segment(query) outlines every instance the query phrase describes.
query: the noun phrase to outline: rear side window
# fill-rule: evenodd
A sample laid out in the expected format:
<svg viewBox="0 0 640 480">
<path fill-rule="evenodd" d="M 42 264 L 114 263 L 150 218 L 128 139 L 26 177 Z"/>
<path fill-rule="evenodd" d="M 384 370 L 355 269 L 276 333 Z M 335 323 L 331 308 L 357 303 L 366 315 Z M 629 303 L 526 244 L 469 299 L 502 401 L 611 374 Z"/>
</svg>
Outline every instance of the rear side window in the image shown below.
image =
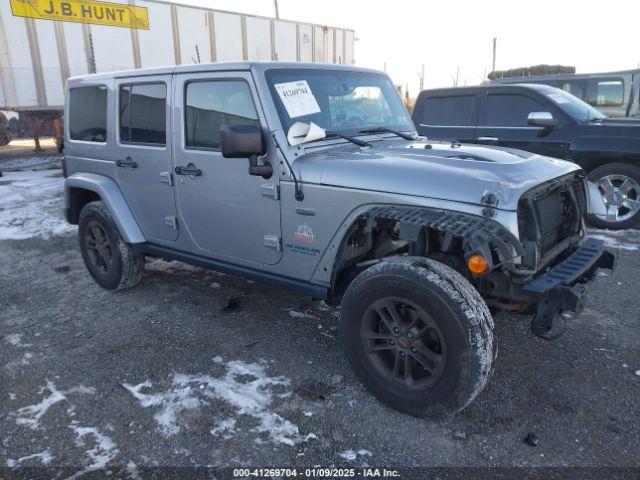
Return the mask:
<svg viewBox="0 0 640 480">
<path fill-rule="evenodd" d="M 241 80 L 222 80 L 220 81 L 201 81 L 188 83 L 186 87 L 185 102 L 185 147 L 193 148 L 220 149 L 220 129 L 222 125 L 237 124 L 248 124 L 259 125 L 255 107 L 248 84 Z"/>
<path fill-rule="evenodd" d="M 166 85 L 162 83 L 152 84 L 126 85 L 120 87 L 119 123 L 120 127 L 120 141 L 126 143 L 136 143 L 161 146 L 166 145 Z"/>
<path fill-rule="evenodd" d="M 528 126 L 528 115 L 533 112 L 549 111 L 549 108 L 529 97 L 521 95 L 513 95 L 505 94 L 499 95 L 493 94 L 487 96 L 486 101 L 484 125 L 489 126 L 514 127 L 524 127 Z"/>
<path fill-rule="evenodd" d="M 69 89 L 69 120 L 70 140 L 104 143 L 107 139 L 107 89 L 103 86 L 97 86 L 93 87 L 81 87 Z"/>
<path fill-rule="evenodd" d="M 595 86 L 595 97 L 591 99 L 590 103 L 594 106 L 601 106 L 605 107 L 614 106 L 619 106 L 623 105 L 624 97 L 624 85 L 622 80 L 617 79 L 615 80 L 598 80 Z"/>
<path fill-rule="evenodd" d="M 420 120 L 420 124 L 428 126 L 470 126 L 474 125 L 473 116 L 475 105 L 475 95 L 467 95 L 465 96 L 437 97 L 426 98 L 423 104 Z"/>
</svg>

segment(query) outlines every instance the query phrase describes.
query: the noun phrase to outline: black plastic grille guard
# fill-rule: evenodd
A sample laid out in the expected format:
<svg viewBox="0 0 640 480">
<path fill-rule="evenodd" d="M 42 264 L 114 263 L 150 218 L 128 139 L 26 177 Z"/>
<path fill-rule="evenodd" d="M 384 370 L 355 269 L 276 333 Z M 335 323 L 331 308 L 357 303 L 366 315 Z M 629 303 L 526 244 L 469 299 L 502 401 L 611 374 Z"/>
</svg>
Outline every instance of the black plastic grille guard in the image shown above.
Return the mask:
<svg viewBox="0 0 640 480">
<path fill-rule="evenodd" d="M 369 229 L 375 219 L 380 218 L 398 221 L 400 225 L 400 237 L 406 240 L 416 241 L 423 227 L 431 228 L 445 233 L 444 246 L 448 246 L 455 237 L 462 238 L 465 255 L 469 256 L 475 253 L 480 253 L 490 262 L 490 271 L 498 265 L 493 265 L 491 249 L 495 249 L 499 254 L 502 265 L 509 269 L 514 270 L 513 260 L 523 255 L 525 251 L 518 239 L 498 222 L 487 218 L 456 212 L 432 210 L 419 207 L 413 207 L 386 206 L 372 208 L 369 212 Z"/>
</svg>

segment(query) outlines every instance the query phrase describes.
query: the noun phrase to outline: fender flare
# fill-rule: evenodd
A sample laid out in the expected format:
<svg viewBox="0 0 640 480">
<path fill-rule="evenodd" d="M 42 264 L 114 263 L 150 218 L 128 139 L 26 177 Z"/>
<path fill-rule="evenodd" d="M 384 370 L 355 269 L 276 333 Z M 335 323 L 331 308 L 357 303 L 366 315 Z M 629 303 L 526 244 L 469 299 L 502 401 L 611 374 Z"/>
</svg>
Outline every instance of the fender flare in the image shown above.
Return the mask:
<svg viewBox="0 0 640 480">
<path fill-rule="evenodd" d="M 423 228 L 429 228 L 444 232 L 444 243 L 450 242 L 455 238 L 462 238 L 465 258 L 479 252 L 489 260 L 491 270 L 499 265 L 492 265 L 492 250 L 498 251 L 501 266 L 515 272 L 514 260 L 524 255 L 525 251 L 519 239 L 500 223 L 490 218 L 466 213 L 419 206 L 383 205 L 378 204 L 359 209 L 350 216 L 351 221 L 344 223 L 342 232 L 338 242 L 332 242 L 330 249 L 332 253 L 329 258 L 323 258 L 317 271 L 319 279 L 332 284 L 335 280 L 335 264 L 343 245 L 347 239 L 350 227 L 357 218 L 366 217 L 369 229 L 376 219 L 387 219 L 399 222 L 400 228 L 400 238 L 410 241 L 416 241 Z"/>
<path fill-rule="evenodd" d="M 76 173 L 65 179 L 65 209 L 69 210 L 71 201 L 70 188 L 76 188 L 91 191 L 97 194 L 104 203 L 112 217 L 124 241 L 131 244 L 142 243 L 146 241 L 144 236 L 123 195 L 116 182 L 112 179 L 103 175 L 91 173 Z"/>
</svg>

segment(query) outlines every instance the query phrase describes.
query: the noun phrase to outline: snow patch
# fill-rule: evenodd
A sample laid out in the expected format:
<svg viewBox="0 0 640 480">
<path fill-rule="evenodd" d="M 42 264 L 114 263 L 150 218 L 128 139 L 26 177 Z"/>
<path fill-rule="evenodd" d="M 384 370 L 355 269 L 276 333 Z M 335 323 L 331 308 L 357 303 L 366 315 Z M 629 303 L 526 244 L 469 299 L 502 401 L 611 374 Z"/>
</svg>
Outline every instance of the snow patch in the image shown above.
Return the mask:
<svg viewBox="0 0 640 480">
<path fill-rule="evenodd" d="M 86 451 L 90 463 L 82 470 L 77 472 L 65 480 L 74 480 L 88 473 L 101 470 L 112 460 L 116 457 L 119 451 L 111 438 L 103 434 L 96 427 L 80 427 L 76 425 L 71 425 L 70 428 L 74 431 L 76 438 L 75 444 L 79 447 L 86 447 L 91 443 L 94 445 Z M 93 442 L 89 442 L 90 437 L 93 437 Z"/>
<path fill-rule="evenodd" d="M 5 172 L 0 185 L 0 240 L 10 239 L 17 240 L 35 237 L 50 238 L 51 236 L 68 234 L 76 230 L 76 226 L 67 223 L 63 215 L 63 197 L 64 179 L 59 172 L 49 170 L 39 171 Z"/>
<path fill-rule="evenodd" d="M 53 382 L 47 380 L 46 385 L 41 391 L 48 390 L 51 394 L 39 402 L 39 403 L 23 407 L 18 410 L 13 414 L 17 417 L 15 422 L 20 425 L 25 425 L 34 430 L 39 428 L 40 424 L 40 420 L 52 406 L 67 399 L 66 395 L 75 393 L 92 395 L 95 394 L 95 389 L 88 387 L 80 386 L 64 391 L 58 390 Z"/>
<path fill-rule="evenodd" d="M 55 457 L 51 453 L 49 449 L 46 449 L 45 451 L 18 458 L 19 459 L 7 459 L 7 466 L 10 468 L 14 468 L 20 465 L 25 462 L 32 460 L 38 460 L 43 465 L 48 465 Z"/>
<path fill-rule="evenodd" d="M 18 333 L 14 334 L 11 334 L 4 337 L 5 342 L 13 346 L 24 348 L 28 347 L 31 345 L 23 343 L 22 338 L 22 334 L 16 334 Z"/>
<path fill-rule="evenodd" d="M 635 375 L 640 377 L 640 369 L 635 371 Z"/>
<path fill-rule="evenodd" d="M 314 316 L 304 312 L 300 312 L 295 310 L 289 310 L 288 313 L 291 318 L 302 319 L 315 319 L 318 318 Z"/>
<path fill-rule="evenodd" d="M 216 364 L 221 364 L 223 363 L 223 359 L 222 357 L 218 355 L 213 358 L 213 362 Z"/>
<path fill-rule="evenodd" d="M 127 463 L 126 470 L 128 474 L 131 479 L 137 480 L 141 478 L 136 464 L 131 461 Z"/>
<path fill-rule="evenodd" d="M 634 229 L 625 230 L 589 229 L 588 233 L 588 237 L 603 240 L 607 246 L 627 251 L 635 251 L 640 249 L 640 230 L 632 230 Z"/>
<path fill-rule="evenodd" d="M 356 451 L 352 450 L 347 450 L 339 454 L 342 458 L 350 461 L 355 460 L 359 456 L 364 457 L 362 456 L 367 456 L 372 457 L 372 453 L 370 451 L 366 450 L 360 450 Z"/>
<path fill-rule="evenodd" d="M 284 377 L 271 377 L 267 375 L 264 365 L 239 361 L 234 361 L 226 363 L 226 374 L 221 378 L 205 375 L 174 374 L 172 378 L 172 388 L 164 393 L 144 393 L 152 387 L 150 380 L 137 385 L 122 384 L 139 401 L 144 408 L 157 407 L 159 411 L 154 417 L 162 433 L 167 436 L 179 433 L 178 414 L 183 411 L 198 408 L 203 405 L 208 405 L 210 400 L 222 400 L 235 408 L 238 415 L 249 415 L 259 422 L 252 430 L 256 433 L 266 433 L 272 442 L 293 445 L 316 437 L 312 434 L 302 437 L 297 426 L 270 410 L 274 396 L 281 394 L 274 392 L 274 388 L 288 386 L 290 382 Z M 234 428 L 229 419 L 219 423 L 220 430 L 213 429 L 212 434 L 219 433 Z"/>
<path fill-rule="evenodd" d="M 215 436 L 221 436 L 225 439 L 232 438 L 236 431 L 235 429 L 236 421 L 235 419 L 227 419 L 216 423 L 216 426 L 209 432 Z"/>
</svg>

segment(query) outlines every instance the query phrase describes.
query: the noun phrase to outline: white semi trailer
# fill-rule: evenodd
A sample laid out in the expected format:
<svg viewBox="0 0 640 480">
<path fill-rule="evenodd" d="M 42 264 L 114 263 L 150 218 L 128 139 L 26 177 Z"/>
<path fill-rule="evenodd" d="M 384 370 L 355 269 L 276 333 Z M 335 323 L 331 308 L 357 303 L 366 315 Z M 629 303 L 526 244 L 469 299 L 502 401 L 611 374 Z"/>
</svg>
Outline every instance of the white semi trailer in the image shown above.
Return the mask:
<svg viewBox="0 0 640 480">
<path fill-rule="evenodd" d="M 156 0 L 112 0 L 108 2 L 85 0 L 0 0 L 0 110 L 31 111 L 37 116 L 50 118 L 63 108 L 64 84 L 68 77 L 90 73 L 168 65 L 247 60 L 266 61 L 292 61 L 354 64 L 354 30 L 188 6 Z"/>
</svg>

